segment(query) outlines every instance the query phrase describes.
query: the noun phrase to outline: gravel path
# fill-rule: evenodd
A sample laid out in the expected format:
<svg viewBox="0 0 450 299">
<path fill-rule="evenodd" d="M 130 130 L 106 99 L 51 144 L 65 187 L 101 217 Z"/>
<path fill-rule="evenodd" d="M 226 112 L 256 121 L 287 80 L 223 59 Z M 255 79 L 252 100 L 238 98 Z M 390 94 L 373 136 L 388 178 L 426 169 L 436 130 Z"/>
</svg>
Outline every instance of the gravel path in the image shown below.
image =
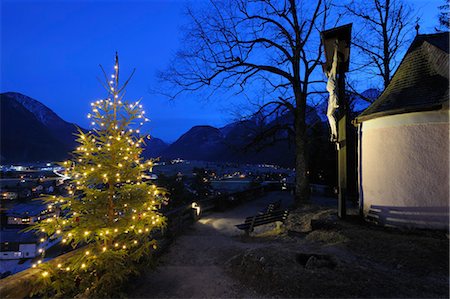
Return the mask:
<svg viewBox="0 0 450 299">
<path fill-rule="evenodd" d="M 235 255 L 247 249 L 268 245 L 263 243 L 245 242 L 246 238 L 242 238 L 243 232 L 235 228 L 236 224 L 242 223 L 243 219 L 265 208 L 269 203 L 281 199 L 283 208 L 292 203 L 292 197 L 287 192 L 272 192 L 258 199 L 239 206 L 231 210 L 221 213 L 215 213 L 205 216 L 196 223 L 184 234 L 178 237 L 161 258 L 155 271 L 149 271 L 129 296 L 133 298 L 240 298 L 259 297 L 257 293 L 228 276 L 225 272 L 223 266 L 226 261 Z"/>
</svg>

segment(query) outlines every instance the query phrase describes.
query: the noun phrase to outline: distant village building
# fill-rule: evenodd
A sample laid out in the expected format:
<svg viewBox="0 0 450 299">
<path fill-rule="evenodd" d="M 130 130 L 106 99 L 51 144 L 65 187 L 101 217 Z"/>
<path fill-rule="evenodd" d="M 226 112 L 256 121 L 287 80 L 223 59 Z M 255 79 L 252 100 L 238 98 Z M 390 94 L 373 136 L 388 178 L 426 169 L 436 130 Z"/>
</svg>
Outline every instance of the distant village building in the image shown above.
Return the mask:
<svg viewBox="0 0 450 299">
<path fill-rule="evenodd" d="M 358 163 L 359 191 L 361 210 L 367 218 L 385 225 L 448 229 L 449 192 L 449 33 L 438 33 L 440 34 L 419 35 L 415 38 L 388 86 L 378 99 L 354 120 L 358 127 Z"/>
<path fill-rule="evenodd" d="M 30 202 L 18 204 L 13 207 L 6 212 L 7 221 L 6 222 L 7 225 L 29 225 L 50 217 L 59 216 L 60 212 L 60 208 L 47 205 L 41 200 L 35 200 Z"/>
<path fill-rule="evenodd" d="M 0 232 L 0 260 L 6 260 L 28 258 L 32 258 L 36 257 L 39 253 L 40 246 L 38 241 L 38 237 L 32 232 L 21 232 L 21 229 L 2 229 Z"/>
<path fill-rule="evenodd" d="M 14 191 L 2 191 L 0 194 L 0 198 L 4 200 L 12 200 L 17 199 L 19 195 L 18 192 Z"/>
</svg>

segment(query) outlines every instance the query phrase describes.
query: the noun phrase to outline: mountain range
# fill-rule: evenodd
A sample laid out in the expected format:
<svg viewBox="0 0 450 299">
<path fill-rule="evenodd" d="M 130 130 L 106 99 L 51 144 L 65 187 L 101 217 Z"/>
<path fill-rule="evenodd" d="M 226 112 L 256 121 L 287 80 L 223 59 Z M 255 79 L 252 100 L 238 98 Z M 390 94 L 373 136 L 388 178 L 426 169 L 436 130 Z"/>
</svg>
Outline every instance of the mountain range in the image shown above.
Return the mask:
<svg viewBox="0 0 450 299">
<path fill-rule="evenodd" d="M 275 125 L 293 123 L 290 115 L 282 115 L 266 123 L 262 123 L 255 118 L 231 123 L 221 128 L 217 128 L 210 126 L 194 126 L 173 143 L 169 144 L 158 138 L 152 137 L 147 143 L 143 153 L 144 157 L 159 157 L 163 159 L 183 158 L 181 159 L 212 161 L 222 161 L 244 163 L 263 163 L 293 166 L 295 159 L 295 150 L 286 133 L 279 133 L 264 141 L 268 146 L 249 145 L 260 132 Z M 0 155 L 1 163 L 34 162 L 58 161 L 68 157 L 68 153 L 76 147 L 75 134 L 78 129 L 77 125 L 65 121 L 45 105 L 34 99 L 19 93 L 8 92 L 0 94 L 1 114 L 1 142 Z M 326 127 L 313 108 L 307 115 L 307 123 L 322 132 L 326 132 Z"/>
<path fill-rule="evenodd" d="M 10 162 L 54 161 L 63 159 L 67 157 L 67 153 L 75 146 L 75 139 L 73 135 L 77 130 L 76 126 L 63 120 L 50 109 L 41 103 L 31 98 L 18 93 L 9 92 L 0 94 L 0 135 L 1 139 L 0 146 L 0 157 L 1 163 Z"/>
</svg>

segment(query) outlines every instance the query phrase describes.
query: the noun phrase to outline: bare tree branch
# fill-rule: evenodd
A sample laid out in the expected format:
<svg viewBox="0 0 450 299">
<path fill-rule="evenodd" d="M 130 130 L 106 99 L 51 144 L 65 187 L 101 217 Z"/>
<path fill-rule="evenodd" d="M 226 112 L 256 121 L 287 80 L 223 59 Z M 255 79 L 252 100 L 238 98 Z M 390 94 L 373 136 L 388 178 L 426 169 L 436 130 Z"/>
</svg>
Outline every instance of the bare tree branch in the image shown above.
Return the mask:
<svg viewBox="0 0 450 299">
<path fill-rule="evenodd" d="M 195 92 L 206 89 L 211 91 L 210 96 L 220 89 L 232 90 L 237 94 L 244 93 L 250 86 L 254 89 L 260 88 L 264 96 L 257 99 L 258 103 L 256 114 L 263 114 L 263 120 L 273 116 L 291 115 L 291 124 L 276 124 L 271 128 L 266 127 L 262 135 L 267 137 L 269 133 L 279 138 L 278 131 L 283 130 L 294 136 L 296 149 L 297 197 L 305 197 L 307 192 L 306 163 L 305 149 L 307 136 L 306 131 L 307 100 L 309 96 L 322 93 L 318 90 L 307 91 L 311 84 L 323 84 L 322 80 L 313 74 L 321 63 L 322 49 L 320 44 L 319 31 L 325 28 L 329 7 L 329 0 L 317 0 L 301 3 L 297 0 L 232 0 L 221 2 L 210 0 L 210 10 L 199 12 L 189 9 L 187 13 L 192 21 L 186 31 L 185 41 L 187 46 L 179 52 L 169 69 L 161 74 L 162 81 L 170 86 L 169 97 L 174 98 L 185 92 Z"/>
<path fill-rule="evenodd" d="M 412 31 L 412 8 L 402 0 L 368 0 L 359 2 L 353 1 L 344 7 L 352 16 L 356 16 L 361 21 L 361 32 L 353 37 L 352 45 L 365 57 L 367 62 L 362 64 L 378 69 L 378 75 L 383 81 L 384 88 L 386 88 L 392 77 L 399 59 L 399 55 Z"/>
</svg>

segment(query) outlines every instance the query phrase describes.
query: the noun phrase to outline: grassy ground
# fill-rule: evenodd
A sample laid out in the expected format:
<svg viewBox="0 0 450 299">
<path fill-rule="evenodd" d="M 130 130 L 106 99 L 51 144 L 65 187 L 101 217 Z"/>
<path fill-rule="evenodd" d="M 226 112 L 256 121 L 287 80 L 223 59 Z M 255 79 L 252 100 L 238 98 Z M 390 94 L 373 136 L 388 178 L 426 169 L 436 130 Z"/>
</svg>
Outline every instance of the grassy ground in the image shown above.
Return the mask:
<svg viewBox="0 0 450 299">
<path fill-rule="evenodd" d="M 365 297 L 440 298 L 449 296 L 449 242 L 446 233 L 426 231 L 406 231 L 382 228 L 369 225 L 355 216 L 351 217 L 346 221 L 337 220 L 335 209 L 313 205 L 308 205 L 291 213 L 285 228 L 282 232 L 275 230 L 272 234 L 268 231 L 250 238 L 249 242 L 270 242 L 267 247 L 253 249 L 237 255 L 228 261 L 227 267 L 231 275 L 268 297 Z M 315 225 L 311 226 L 311 219 Z"/>
</svg>

